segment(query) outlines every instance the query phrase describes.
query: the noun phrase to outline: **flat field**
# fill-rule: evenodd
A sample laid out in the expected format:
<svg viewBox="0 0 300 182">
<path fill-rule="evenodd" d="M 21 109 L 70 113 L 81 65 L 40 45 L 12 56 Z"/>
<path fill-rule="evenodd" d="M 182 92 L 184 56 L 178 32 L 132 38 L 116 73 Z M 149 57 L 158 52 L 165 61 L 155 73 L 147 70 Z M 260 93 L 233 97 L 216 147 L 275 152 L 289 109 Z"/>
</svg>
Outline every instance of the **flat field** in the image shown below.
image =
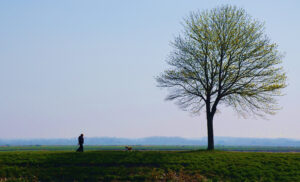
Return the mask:
<svg viewBox="0 0 300 182">
<path fill-rule="evenodd" d="M 73 145 L 60 145 L 54 146 L 40 145 L 36 145 L 34 146 L 4 146 L 0 147 L 0 151 L 76 151 L 77 147 L 79 146 Z M 138 145 L 134 145 L 136 146 L 132 146 L 134 151 L 135 150 L 168 150 L 166 151 L 173 150 L 194 150 L 205 149 L 205 147 L 203 146 L 192 146 L 194 145 L 188 146 L 175 146 L 167 145 L 163 146 L 161 145 L 156 146 L 150 145 L 152 146 Z M 85 151 L 89 151 L 108 150 L 125 150 L 125 146 L 121 145 L 88 145 L 83 147 Z M 299 153 L 300 151 L 300 146 L 299 148 Z"/>
<path fill-rule="evenodd" d="M 214 151 L 197 150 L 171 151 L 140 151 L 100 150 L 101 151 L 90 150 L 83 153 L 77 153 L 68 149 L 70 151 L 4 151 L 0 152 L 0 181 L 291 181 L 295 182 L 300 181 L 300 153 L 244 152 Z"/>
<path fill-rule="evenodd" d="M 284 147 L 262 146 L 215 146 L 216 150 L 226 151 L 257 152 L 300 152 L 300 147 Z M 3 151 L 75 151 L 79 146 L 73 145 L 59 145 L 55 146 L 39 145 L 35 145 L 33 146 L 0 146 L 0 152 Z M 185 145 L 132 145 L 133 150 L 144 151 L 176 151 L 197 150 L 205 150 L 207 146 Z M 84 147 L 85 151 L 89 151 L 110 150 L 123 150 L 126 148 L 122 145 L 88 145 Z"/>
</svg>

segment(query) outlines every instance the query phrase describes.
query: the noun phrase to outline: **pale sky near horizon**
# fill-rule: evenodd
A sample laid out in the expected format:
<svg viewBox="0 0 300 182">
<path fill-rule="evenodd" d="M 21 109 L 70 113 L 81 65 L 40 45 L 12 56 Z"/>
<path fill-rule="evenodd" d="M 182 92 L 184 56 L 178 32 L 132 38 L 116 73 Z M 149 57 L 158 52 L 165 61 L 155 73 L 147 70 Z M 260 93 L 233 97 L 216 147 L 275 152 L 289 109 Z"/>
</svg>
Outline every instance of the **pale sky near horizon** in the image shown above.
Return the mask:
<svg viewBox="0 0 300 182">
<path fill-rule="evenodd" d="M 300 63 L 298 55 L 300 51 L 300 1 L 294 0 L 282 1 L 278 0 L 226 1 L 172 0 L 144 0 L 70 1 L 49 0 L 45 1 L 29 1 L 0 1 L 0 138 L 71 138 L 83 133 L 88 137 L 102 136 L 131 138 L 154 136 L 206 137 L 206 115 L 193 116 L 189 113 L 181 110 L 172 102 L 163 101 L 168 92 L 156 87 L 155 77 L 167 67 L 165 60 L 172 49 L 170 43 L 183 28 L 180 22 L 192 11 L 210 9 L 219 5 L 228 4 L 244 8 L 251 16 L 266 23 L 265 33 L 279 46 L 279 50 L 285 54 L 283 65 L 288 75 L 288 86 L 284 91 L 285 95 L 278 100 L 282 109 L 275 116 L 268 116 L 268 120 L 251 118 L 245 119 L 239 117 L 229 108 L 222 107 L 214 120 L 214 136 L 285 138 L 300 139 L 300 120 L 299 116 L 300 106 Z"/>
</svg>

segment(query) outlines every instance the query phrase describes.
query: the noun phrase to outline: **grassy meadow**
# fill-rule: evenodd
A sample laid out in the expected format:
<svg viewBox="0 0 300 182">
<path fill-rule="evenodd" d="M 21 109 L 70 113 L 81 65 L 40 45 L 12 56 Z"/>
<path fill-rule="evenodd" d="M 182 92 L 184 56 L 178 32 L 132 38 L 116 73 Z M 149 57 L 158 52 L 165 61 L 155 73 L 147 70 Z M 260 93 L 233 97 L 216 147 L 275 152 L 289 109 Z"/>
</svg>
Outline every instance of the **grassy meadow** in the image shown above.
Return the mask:
<svg viewBox="0 0 300 182">
<path fill-rule="evenodd" d="M 217 145 L 215 150 L 229 151 L 258 152 L 300 152 L 300 147 L 285 147 L 263 146 L 221 146 Z M 0 152 L 3 151 L 75 151 L 79 146 L 73 145 L 58 145 L 54 146 L 48 145 L 35 145 L 33 146 L 0 146 Z M 133 145 L 133 150 L 144 151 L 142 150 L 151 151 L 175 151 L 196 150 L 205 150 L 207 146 L 187 145 Z M 84 146 L 84 151 L 112 150 L 123 150 L 126 148 L 122 145 L 88 145 Z"/>
<path fill-rule="evenodd" d="M 53 146 L 48 146 L 41 150 L 41 146 L 37 146 L 40 150 L 23 150 L 19 152 L 17 148 L 5 147 L 12 150 L 0 151 L 0 181 L 294 181 L 300 181 L 300 153 L 245 152 L 213 151 L 198 150 L 198 149 L 172 151 L 169 146 L 169 151 L 163 150 L 159 151 L 154 145 L 152 151 L 144 145 L 145 150 L 124 151 L 110 148 L 108 147 L 119 147 L 120 150 L 122 146 L 101 146 L 108 148 L 101 150 L 96 150 L 94 146 L 86 146 L 87 151 L 83 153 L 73 152 L 74 146 L 68 146 L 73 148 L 61 148 Z"/>
</svg>

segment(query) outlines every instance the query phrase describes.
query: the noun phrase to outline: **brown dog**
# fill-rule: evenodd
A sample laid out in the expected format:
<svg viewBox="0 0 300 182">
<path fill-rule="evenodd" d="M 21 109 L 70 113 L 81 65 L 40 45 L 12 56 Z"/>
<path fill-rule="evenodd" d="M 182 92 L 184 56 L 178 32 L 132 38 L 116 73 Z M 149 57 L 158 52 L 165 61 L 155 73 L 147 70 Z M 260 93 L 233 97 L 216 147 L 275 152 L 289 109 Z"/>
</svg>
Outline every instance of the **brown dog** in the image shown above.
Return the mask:
<svg viewBox="0 0 300 182">
<path fill-rule="evenodd" d="M 131 151 L 132 149 L 133 148 L 129 146 L 125 146 L 125 147 L 127 151 Z"/>
</svg>

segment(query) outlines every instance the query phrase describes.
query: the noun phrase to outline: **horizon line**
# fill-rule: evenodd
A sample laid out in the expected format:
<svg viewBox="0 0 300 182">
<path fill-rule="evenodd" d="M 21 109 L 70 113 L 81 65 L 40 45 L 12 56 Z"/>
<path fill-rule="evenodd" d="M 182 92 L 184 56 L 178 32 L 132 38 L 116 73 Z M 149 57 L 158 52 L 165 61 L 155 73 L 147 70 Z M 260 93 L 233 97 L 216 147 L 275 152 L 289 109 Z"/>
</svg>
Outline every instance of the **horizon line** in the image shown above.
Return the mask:
<svg viewBox="0 0 300 182">
<path fill-rule="evenodd" d="M 86 137 L 85 135 L 85 138 L 109 138 L 122 139 L 126 139 L 133 140 L 137 139 L 156 138 L 178 138 L 190 140 L 197 140 L 205 138 L 207 138 L 207 136 L 199 137 L 191 137 L 173 136 L 155 136 L 137 137 L 126 137 L 108 136 L 96 136 Z M 278 137 L 244 137 L 226 136 L 214 136 L 217 138 L 230 138 L 249 139 L 283 139 L 296 140 L 300 140 L 300 138 L 296 138 Z M 0 140 L 37 140 L 35 139 L 44 140 L 66 139 L 75 139 L 78 137 L 68 137 L 64 138 L 0 138 Z"/>
</svg>

